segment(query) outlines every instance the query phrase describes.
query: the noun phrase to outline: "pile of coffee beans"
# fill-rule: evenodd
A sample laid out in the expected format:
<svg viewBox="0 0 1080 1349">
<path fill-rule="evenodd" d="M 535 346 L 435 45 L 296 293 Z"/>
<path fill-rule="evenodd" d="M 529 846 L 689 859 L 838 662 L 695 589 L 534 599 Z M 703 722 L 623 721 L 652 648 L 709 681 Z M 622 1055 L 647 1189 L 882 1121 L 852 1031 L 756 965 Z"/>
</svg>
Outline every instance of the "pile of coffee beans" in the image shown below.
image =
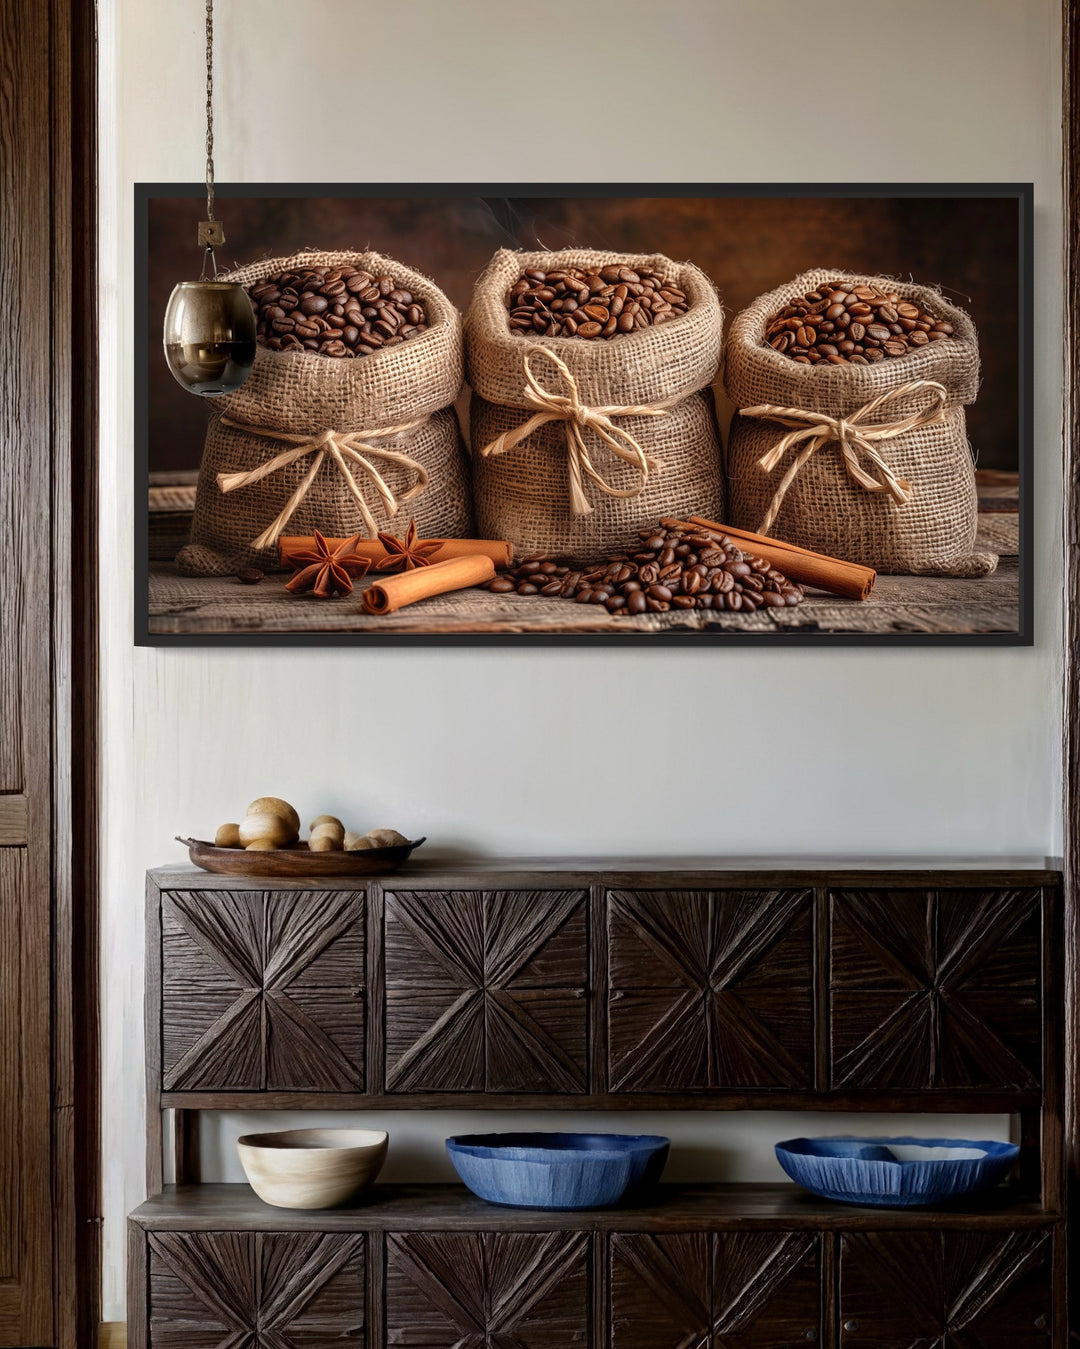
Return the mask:
<svg viewBox="0 0 1080 1349">
<path fill-rule="evenodd" d="M 279 351 L 298 350 L 338 358 L 365 356 L 416 337 L 428 329 L 425 308 L 390 276 L 376 276 L 353 267 L 302 267 L 260 280 L 247 288 L 256 310 L 258 341 L 269 349 Z"/>
<path fill-rule="evenodd" d="M 744 552 L 725 535 L 714 530 L 660 526 L 640 532 L 640 547 L 631 553 L 607 558 L 604 562 L 578 570 L 543 558 L 531 558 L 495 577 L 485 588 L 500 594 L 538 595 L 604 606 L 610 613 L 634 615 L 696 609 L 752 613 L 758 608 L 801 604 L 804 590 L 763 559 Z"/>
<path fill-rule="evenodd" d="M 679 287 L 650 270 L 611 265 L 592 272 L 576 268 L 552 270 L 528 269 L 511 289 L 507 299 L 511 334 L 518 336 L 573 336 L 589 339 L 607 339 L 664 322 L 683 315 L 689 307 L 687 297 Z"/>
<path fill-rule="evenodd" d="M 771 320 L 766 331 L 766 343 L 781 353 L 802 364 L 870 364 L 884 359 L 898 358 L 919 347 L 953 335 L 953 326 L 906 300 L 894 291 L 883 291 L 869 285 L 836 279 L 790 303 Z"/>
</svg>

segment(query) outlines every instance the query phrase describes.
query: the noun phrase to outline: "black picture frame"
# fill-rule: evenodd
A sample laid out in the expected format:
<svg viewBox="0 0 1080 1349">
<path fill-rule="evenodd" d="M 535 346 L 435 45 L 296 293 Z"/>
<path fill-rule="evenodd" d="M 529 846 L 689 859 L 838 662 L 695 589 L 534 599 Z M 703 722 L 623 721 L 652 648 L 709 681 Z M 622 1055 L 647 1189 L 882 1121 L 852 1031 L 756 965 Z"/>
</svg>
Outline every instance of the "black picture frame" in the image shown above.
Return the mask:
<svg viewBox="0 0 1080 1349">
<path fill-rule="evenodd" d="M 1019 319 L 1017 335 L 1019 526 L 1018 622 L 1014 632 L 828 632 L 809 630 L 762 632 L 720 630 L 596 633 L 539 633 L 319 632 L 153 632 L 150 625 L 149 509 L 149 383 L 147 351 L 160 348 L 159 315 L 149 313 L 148 290 L 150 240 L 149 207 L 154 198 L 190 198 L 193 222 L 201 213 L 194 204 L 206 195 L 203 183 L 134 183 L 134 566 L 134 645 L 171 647 L 444 646 L 632 646 L 636 647 L 765 646 L 971 647 L 1030 646 L 1034 643 L 1033 580 L 1033 367 L 1034 191 L 1032 183 L 888 183 L 884 184 L 744 183 L 720 184 L 511 184 L 443 183 L 431 184 L 219 183 L 214 186 L 219 205 L 246 198 L 476 197 L 480 198 L 611 197 L 691 198 L 716 197 L 1007 199 L 1016 201 L 1019 246 L 1017 260 Z"/>
</svg>

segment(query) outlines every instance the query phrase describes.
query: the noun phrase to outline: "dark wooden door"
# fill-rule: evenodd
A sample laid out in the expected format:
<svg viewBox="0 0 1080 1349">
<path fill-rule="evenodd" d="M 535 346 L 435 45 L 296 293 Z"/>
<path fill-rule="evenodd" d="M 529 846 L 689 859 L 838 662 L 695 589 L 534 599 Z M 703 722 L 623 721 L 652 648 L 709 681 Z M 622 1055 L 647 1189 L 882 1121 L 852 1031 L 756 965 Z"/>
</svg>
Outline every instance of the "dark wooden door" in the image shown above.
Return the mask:
<svg viewBox="0 0 1080 1349">
<path fill-rule="evenodd" d="M 388 1234 L 386 1242 L 385 1344 L 406 1349 L 590 1349 L 589 1238 L 583 1233 L 507 1233 L 475 1232 Z"/>
<path fill-rule="evenodd" d="M 208 904 L 204 892 L 170 892 L 162 898 L 163 1085 L 166 1090 L 280 1090 L 363 1091 L 364 1083 L 365 904 L 363 894 L 346 891 L 222 891 Z"/>
<path fill-rule="evenodd" d="M 616 891 L 608 894 L 609 991 L 608 1038 L 610 1084 L 613 1091 L 632 1092 L 741 1088 L 806 1088 L 814 1086 L 813 918 L 809 891 Z"/>
<path fill-rule="evenodd" d="M 840 1263 L 840 1343 L 843 1349 L 1050 1349 L 1053 1324 L 1050 1263 L 1052 1238 L 1047 1232 L 908 1232 L 855 1233 L 842 1237 Z"/>
<path fill-rule="evenodd" d="M 388 1092 L 520 1092 L 580 1094 L 587 1090 L 587 972 L 586 895 L 583 891 L 390 892 L 385 895 L 386 1083 Z"/>
<path fill-rule="evenodd" d="M 242 1232 L 165 1232 L 148 1234 L 148 1349 L 362 1349 L 365 1342 L 366 1237 L 362 1234 Z"/>
<path fill-rule="evenodd" d="M 0 0 L 0 282 L 5 314 L 0 343 L 0 519 L 4 564 L 0 585 L 0 1347 L 73 1344 L 77 1304 L 76 1251 L 82 1251 L 89 1217 L 77 1196 L 76 1153 L 85 1132 L 92 1153 L 98 1140 L 87 1118 L 75 1119 L 79 1028 L 72 1020 L 73 986 L 73 906 L 85 900 L 71 858 L 80 819 L 72 810 L 72 756 L 74 701 L 83 694 L 83 668 L 73 670 L 72 519 L 79 513 L 78 484 L 72 477 L 72 355 L 80 340 L 72 292 L 73 137 L 83 134 L 83 107 L 72 107 L 71 25 L 74 0 Z M 92 259 L 79 259 L 79 282 L 93 286 Z M 88 1027 L 95 1027 L 95 1007 L 79 1008 Z M 87 1268 L 84 1278 L 96 1288 L 99 1275 Z M 80 466 L 92 480 L 93 457 Z"/>
<path fill-rule="evenodd" d="M 797 1349 L 822 1338 L 820 1238 L 812 1233 L 765 1232 L 673 1235 L 618 1234 L 610 1238 L 610 1349 Z"/>
<path fill-rule="evenodd" d="M 913 890 L 841 892 L 832 897 L 831 999 L 832 1003 L 832 1086 L 852 1088 L 1034 1088 L 1041 1082 L 1041 911 L 1039 890 L 933 891 Z"/>
</svg>

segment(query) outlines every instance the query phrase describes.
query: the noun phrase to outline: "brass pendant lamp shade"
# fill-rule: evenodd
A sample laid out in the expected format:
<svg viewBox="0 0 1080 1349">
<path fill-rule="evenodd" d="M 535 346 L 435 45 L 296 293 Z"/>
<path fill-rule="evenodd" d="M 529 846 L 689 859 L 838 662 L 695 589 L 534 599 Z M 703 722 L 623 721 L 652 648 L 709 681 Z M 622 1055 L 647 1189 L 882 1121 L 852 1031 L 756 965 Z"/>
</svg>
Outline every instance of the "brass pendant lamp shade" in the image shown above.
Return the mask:
<svg viewBox="0 0 1080 1349">
<path fill-rule="evenodd" d="M 213 78 L 213 0 L 206 0 L 206 168 L 207 220 L 199 224 L 198 243 L 205 248 L 202 275 L 198 281 L 181 282 L 173 289 L 165 314 L 163 340 L 166 360 L 173 377 L 188 391 L 203 397 L 219 396 L 241 387 L 254 365 L 256 346 L 256 318 L 250 299 L 241 285 L 218 279 L 214 248 L 225 241 L 221 222 L 214 219 L 213 123 L 212 108 Z"/>
<path fill-rule="evenodd" d="M 256 346 L 256 320 L 250 299 L 242 286 L 217 279 L 178 283 L 171 294 L 165 317 L 164 348 L 169 368 L 175 379 L 190 392 L 205 397 L 217 396 L 238 389 L 249 375 L 254 362 Z"/>
</svg>

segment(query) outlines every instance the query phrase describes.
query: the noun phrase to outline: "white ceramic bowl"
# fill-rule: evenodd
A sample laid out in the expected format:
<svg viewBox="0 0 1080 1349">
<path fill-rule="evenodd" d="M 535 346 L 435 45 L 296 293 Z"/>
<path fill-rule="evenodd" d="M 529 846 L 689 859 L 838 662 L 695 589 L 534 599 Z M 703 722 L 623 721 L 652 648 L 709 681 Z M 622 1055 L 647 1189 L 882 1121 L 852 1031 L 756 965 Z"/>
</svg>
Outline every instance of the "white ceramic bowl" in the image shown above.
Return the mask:
<svg viewBox="0 0 1080 1349">
<path fill-rule="evenodd" d="M 257 1195 L 266 1203 L 274 1206 L 301 1209 L 320 1209 L 340 1205 L 375 1180 L 384 1163 L 388 1145 L 388 1134 L 383 1131 L 359 1129 L 300 1129 L 246 1135 L 237 1140 L 238 1154 L 248 1180 Z"/>
</svg>

